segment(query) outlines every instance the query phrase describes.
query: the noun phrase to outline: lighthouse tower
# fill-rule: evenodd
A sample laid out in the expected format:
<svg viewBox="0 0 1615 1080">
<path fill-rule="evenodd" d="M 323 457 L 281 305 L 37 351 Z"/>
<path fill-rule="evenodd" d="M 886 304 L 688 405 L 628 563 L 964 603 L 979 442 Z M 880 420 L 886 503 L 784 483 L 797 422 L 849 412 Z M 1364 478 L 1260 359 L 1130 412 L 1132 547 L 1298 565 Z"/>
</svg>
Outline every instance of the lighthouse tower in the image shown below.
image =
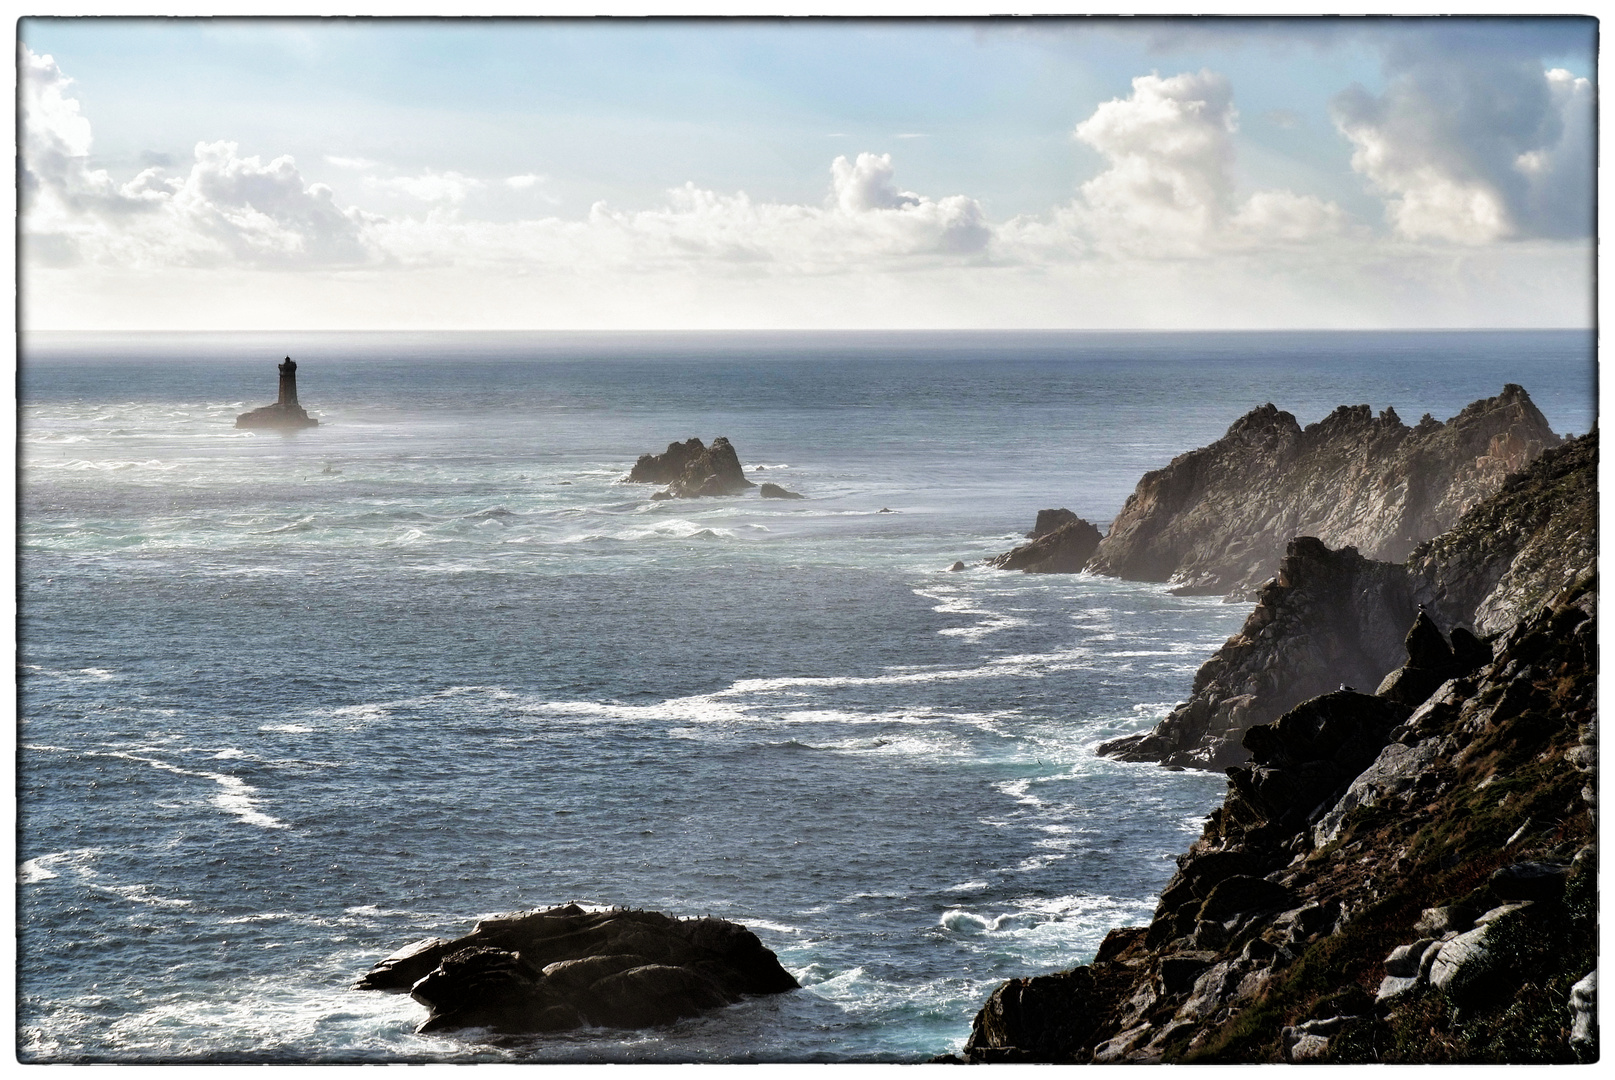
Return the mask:
<svg viewBox="0 0 1615 1080">
<path fill-rule="evenodd" d="M 280 408 L 298 407 L 298 401 L 296 387 L 296 364 L 288 355 L 278 367 L 279 375 L 279 394 L 277 404 Z"/>
<path fill-rule="evenodd" d="M 278 397 L 276 403 L 239 415 L 235 426 L 239 428 L 273 428 L 289 430 L 318 426 L 318 420 L 309 416 L 297 401 L 296 374 L 297 365 L 288 355 L 278 367 L 279 376 Z"/>
</svg>

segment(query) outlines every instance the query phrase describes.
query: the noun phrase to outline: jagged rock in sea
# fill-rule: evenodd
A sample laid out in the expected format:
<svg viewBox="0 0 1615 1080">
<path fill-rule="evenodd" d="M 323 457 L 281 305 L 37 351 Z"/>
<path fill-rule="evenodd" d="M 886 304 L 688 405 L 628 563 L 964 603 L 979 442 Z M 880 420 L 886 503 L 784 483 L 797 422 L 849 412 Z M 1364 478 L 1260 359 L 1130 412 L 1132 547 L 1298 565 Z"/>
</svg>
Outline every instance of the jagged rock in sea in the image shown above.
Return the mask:
<svg viewBox="0 0 1615 1080">
<path fill-rule="evenodd" d="M 276 403 L 238 415 L 235 424 L 236 428 L 277 428 L 294 430 L 318 425 L 318 420 L 309 416 L 298 402 L 295 375 L 297 364 L 287 356 L 282 363 L 277 366 L 279 374 L 278 398 Z"/>
<path fill-rule="evenodd" d="M 737 494 L 757 485 L 745 479 L 734 448 L 725 437 L 717 437 L 709 448 L 697 437 L 681 443 L 671 442 L 663 455 L 642 454 L 624 481 L 631 483 L 666 483 L 670 487 L 658 497 L 688 498 Z"/>
<path fill-rule="evenodd" d="M 1596 566 L 1596 431 L 1545 453 L 1493 495 L 1470 509 L 1452 530 L 1418 548 L 1401 566 L 1367 559 L 1350 548 L 1332 552 L 1314 537 L 1292 540 L 1276 576 L 1258 591 L 1256 607 L 1243 625 L 1197 672 L 1190 695 L 1150 732 L 1103 742 L 1097 752 L 1124 759 L 1203 768 L 1223 768 L 1247 759 L 1240 739 L 1247 728 L 1272 720 L 1301 701 L 1342 684 L 1391 691 L 1380 684 L 1400 665 L 1403 638 L 1423 607 L 1434 626 L 1450 627 L 1472 668 L 1487 649 L 1459 626 L 1470 624 L 1482 633 L 1496 633 Z M 1415 670 L 1404 677 L 1429 683 L 1434 672 Z"/>
<path fill-rule="evenodd" d="M 1041 510 L 1031 535 L 1034 539 L 1003 554 L 987 560 L 987 565 L 1002 569 L 1038 573 L 1076 573 L 1084 568 L 1101 541 L 1101 535 L 1096 527 L 1066 510 Z"/>
<path fill-rule="evenodd" d="M 682 920 L 655 912 L 632 910 L 587 911 L 571 904 L 546 910 L 519 912 L 480 921 L 470 934 L 451 941 L 433 937 L 407 946 L 378 963 L 355 984 L 355 989 L 406 992 L 431 1010 L 418 1033 L 481 1027 L 500 1034 L 529 1034 L 562 1031 L 585 1026 L 635 1028 L 663 1025 L 741 1000 L 742 996 L 781 993 L 799 986 L 750 930 L 728 921 L 710 918 Z"/>
<path fill-rule="evenodd" d="M 1036 539 L 1053 531 L 1062 526 L 1081 520 L 1075 513 L 1065 508 L 1043 509 L 1038 512 L 1033 529 L 1026 535 L 1028 539 Z"/>
<path fill-rule="evenodd" d="M 1163 891 L 1150 927 L 1113 930 L 1088 965 L 1004 983 L 987 998 L 961 1055 L 964 1061 L 1123 1062 L 1515 1063 L 1596 1061 L 1597 859 L 1593 781 L 1596 765 L 1596 589 L 1590 573 L 1535 607 L 1494 642 L 1495 655 L 1416 705 L 1345 690 L 1319 696 L 1245 735 L 1253 762 L 1229 770 L 1228 794 Z M 1409 664 L 1441 658 L 1421 628 Z"/>
<path fill-rule="evenodd" d="M 804 499 L 805 496 L 772 483 L 765 482 L 760 487 L 759 491 L 760 497 L 765 498 L 795 500 Z"/>
<path fill-rule="evenodd" d="M 1560 442 L 1522 387 L 1509 383 L 1498 396 L 1475 402 L 1443 424 L 1426 415 L 1411 429 L 1389 407 L 1376 417 L 1367 405 L 1340 407 L 1320 422 L 1301 428 L 1294 416 L 1268 403 L 1236 421 L 1220 441 L 1175 458 L 1167 467 L 1145 474 L 1099 546 L 1089 569 L 1130 580 L 1172 582 L 1184 593 L 1244 595 L 1273 574 L 1292 537 L 1312 535 L 1332 548 L 1354 547 L 1370 560 L 1401 562 L 1418 544 L 1452 528 L 1464 511 L 1501 487 L 1505 479 Z"/>
</svg>

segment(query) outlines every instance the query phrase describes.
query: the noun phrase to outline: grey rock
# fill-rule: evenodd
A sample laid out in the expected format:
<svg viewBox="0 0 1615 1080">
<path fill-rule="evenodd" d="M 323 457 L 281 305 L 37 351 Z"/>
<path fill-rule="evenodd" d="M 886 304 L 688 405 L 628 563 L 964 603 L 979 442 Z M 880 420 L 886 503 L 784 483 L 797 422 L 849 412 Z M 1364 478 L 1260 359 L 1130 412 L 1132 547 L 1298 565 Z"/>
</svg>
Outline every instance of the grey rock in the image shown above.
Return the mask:
<svg viewBox="0 0 1615 1080">
<path fill-rule="evenodd" d="M 1098 529 L 1082 519 L 1074 518 L 1061 524 L 1028 543 L 988 560 L 987 564 L 996 568 L 1034 573 L 1076 573 L 1082 570 L 1097 547 L 1101 538 Z"/>
<path fill-rule="evenodd" d="M 1583 1061 L 1596 1060 L 1598 1045 L 1597 1014 L 1597 970 L 1596 968 L 1572 986 L 1569 1006 L 1572 1030 L 1569 1040 L 1572 1048 Z"/>
<path fill-rule="evenodd" d="M 795 500 L 804 499 L 803 495 L 786 489 L 778 485 L 764 482 L 760 487 L 759 494 L 763 498 Z"/>
</svg>

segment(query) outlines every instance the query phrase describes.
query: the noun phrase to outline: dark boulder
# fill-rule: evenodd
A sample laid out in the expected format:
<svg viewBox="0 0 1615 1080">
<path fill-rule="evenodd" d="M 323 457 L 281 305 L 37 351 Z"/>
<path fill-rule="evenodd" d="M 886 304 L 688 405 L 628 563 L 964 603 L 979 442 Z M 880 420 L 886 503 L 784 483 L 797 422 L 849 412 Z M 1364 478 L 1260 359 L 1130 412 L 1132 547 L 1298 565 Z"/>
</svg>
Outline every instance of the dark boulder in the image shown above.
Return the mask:
<svg viewBox="0 0 1615 1080">
<path fill-rule="evenodd" d="M 506 1034 L 553 1032 L 585 1025 L 631 1028 L 664 1024 L 739 1000 L 743 995 L 778 993 L 797 988 L 796 980 L 778 964 L 777 957 L 744 927 L 718 919 L 679 920 L 652 911 L 588 911 L 568 906 L 483 920 L 470 934 L 456 940 L 430 939 L 410 945 L 382 961 L 355 984 L 357 989 L 407 991 L 431 1011 L 420 1032 L 479 1027 Z"/>
<path fill-rule="evenodd" d="M 687 465 L 707 451 L 700 438 L 692 438 L 682 443 L 672 442 L 662 455 L 644 454 L 639 457 L 624 482 L 663 484 L 672 482 L 680 476 Z"/>
<path fill-rule="evenodd" d="M 1036 539 L 1048 534 L 1063 526 L 1080 520 L 1077 515 L 1067 508 L 1039 510 L 1033 529 L 1027 535 L 1027 539 Z"/>
<path fill-rule="evenodd" d="M 786 489 L 778 485 L 766 482 L 761 485 L 759 493 L 762 498 L 781 499 L 805 499 L 803 495 Z"/>
<path fill-rule="evenodd" d="M 1102 537 L 1097 528 L 1082 519 L 1074 517 L 1030 542 L 987 561 L 988 565 L 1001 569 L 1037 573 L 1075 573 L 1081 571 L 1098 546 Z M 1040 524 L 1050 511 L 1043 511 L 1039 516 Z"/>
</svg>

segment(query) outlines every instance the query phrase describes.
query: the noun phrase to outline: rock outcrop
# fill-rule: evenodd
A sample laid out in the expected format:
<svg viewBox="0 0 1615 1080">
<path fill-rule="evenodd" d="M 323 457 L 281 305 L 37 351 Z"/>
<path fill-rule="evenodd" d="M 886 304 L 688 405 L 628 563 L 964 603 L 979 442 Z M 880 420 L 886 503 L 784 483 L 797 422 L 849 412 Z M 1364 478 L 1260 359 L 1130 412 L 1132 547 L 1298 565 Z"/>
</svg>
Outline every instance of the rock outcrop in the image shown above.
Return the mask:
<svg viewBox="0 0 1615 1080">
<path fill-rule="evenodd" d="M 1083 569 L 1101 542 L 1101 535 L 1097 528 L 1066 509 L 1040 511 L 1029 542 L 986 561 L 987 565 L 1000 569 L 1039 573 L 1076 573 Z"/>
<path fill-rule="evenodd" d="M 797 500 L 804 499 L 805 496 L 772 483 L 765 482 L 760 486 L 759 493 L 762 498 Z"/>
<path fill-rule="evenodd" d="M 1144 476 L 1094 554 L 1090 570 L 1132 580 L 1172 582 L 1184 593 L 1244 595 L 1274 574 L 1291 538 L 1311 535 L 1331 548 L 1354 547 L 1369 560 L 1401 562 L 1421 543 L 1450 529 L 1466 510 L 1501 487 L 1505 479 L 1560 442 L 1522 387 L 1509 383 L 1497 397 L 1475 402 L 1443 424 L 1426 415 L 1411 429 L 1389 407 L 1376 417 L 1367 405 L 1341 407 L 1320 422 L 1301 428 L 1294 416 L 1268 403 L 1236 421 L 1221 439 Z"/>
<path fill-rule="evenodd" d="M 1597 623 L 1595 581 L 1587 575 L 1526 615 L 1493 643 L 1495 653 L 1416 704 L 1344 689 L 1316 697 L 1244 735 L 1252 762 L 1229 770 L 1228 793 L 1162 893 L 1150 926 L 1113 930 L 1090 963 L 1068 971 L 1012 980 L 995 989 L 976 1019 L 961 1058 L 966 1061 L 1125 1062 L 1515 1063 L 1596 1061 L 1597 866 L 1595 800 Z M 1407 636 L 1407 668 L 1441 667 L 1468 653 L 1421 624 Z"/>
<path fill-rule="evenodd" d="M 1498 632 L 1595 567 L 1597 523 L 1597 432 L 1590 433 L 1545 453 L 1493 495 L 1471 508 L 1451 531 L 1418 547 L 1401 565 L 1368 560 L 1350 547 L 1333 552 L 1315 537 L 1292 540 L 1276 576 L 1259 589 L 1256 606 L 1238 634 L 1230 638 L 1197 672 L 1189 700 L 1178 706 L 1149 733 L 1103 742 L 1098 752 L 1129 760 L 1218 769 L 1247 760 L 1241 738 L 1246 729 L 1273 719 L 1301 701 L 1343 684 L 1373 691 L 1399 666 L 1403 638 L 1422 608 L 1425 621 L 1452 634 L 1475 662 L 1486 650 L 1463 626 L 1468 624 L 1484 635 Z M 1439 672 L 1423 669 L 1405 675 L 1428 685 Z"/>
<path fill-rule="evenodd" d="M 740 925 L 713 918 L 681 920 L 654 912 L 632 910 L 586 911 L 571 904 L 541 911 L 519 912 L 479 922 L 471 934 L 451 941 L 437 938 L 416 942 L 385 958 L 357 982 L 355 989 L 405 991 L 431 1011 L 418 1032 L 482 1027 L 498 1034 L 531 1034 L 563 1031 L 587 1025 L 622 1028 L 657 1026 L 739 1001 L 742 996 L 781 993 L 799 985 L 755 935 Z"/>
<path fill-rule="evenodd" d="M 681 443 L 671 442 L 663 455 L 642 454 L 624 481 L 631 483 L 665 483 L 670 485 L 665 493 L 658 493 L 659 497 L 687 498 L 738 494 L 756 486 L 745 478 L 734 449 L 726 437 L 717 437 L 709 448 L 697 437 Z"/>
<path fill-rule="evenodd" d="M 276 403 L 237 416 L 235 426 L 239 428 L 274 428 L 294 430 L 318 425 L 318 420 L 309 416 L 298 402 L 295 375 L 297 364 L 287 356 L 278 367 L 279 377 L 278 398 Z"/>
</svg>

